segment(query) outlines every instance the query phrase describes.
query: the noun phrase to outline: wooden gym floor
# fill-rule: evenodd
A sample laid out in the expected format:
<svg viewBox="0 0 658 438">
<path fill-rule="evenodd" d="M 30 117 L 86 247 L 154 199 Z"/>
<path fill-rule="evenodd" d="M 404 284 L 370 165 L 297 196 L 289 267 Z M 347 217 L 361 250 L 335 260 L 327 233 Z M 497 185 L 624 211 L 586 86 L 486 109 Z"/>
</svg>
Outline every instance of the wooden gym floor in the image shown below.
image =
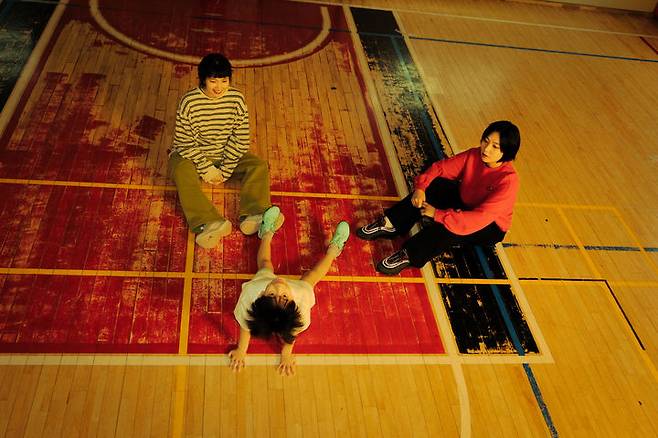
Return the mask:
<svg viewBox="0 0 658 438">
<path fill-rule="evenodd" d="M 336 2 L 241 1 L 181 2 L 82 0 L 51 2 L 1 0 L 0 5 L 0 192 L 0 436 L 321 436 L 611 436 L 658 437 L 658 80 L 658 22 L 642 15 L 537 2 L 395 0 Z M 298 341 L 298 375 L 287 379 L 276 375 L 276 345 L 255 342 L 245 370 L 237 376 L 228 370 L 225 353 L 236 340 L 237 326 L 231 314 L 241 283 L 253 273 L 257 240 L 234 232 L 211 252 L 194 246 L 165 170 L 178 97 L 194 85 L 198 58 L 209 51 L 223 51 L 235 62 L 234 85 L 245 92 L 252 122 L 252 149 L 271 164 L 273 199 L 288 217 L 274 244 L 275 270 L 291 277 L 310 267 L 339 219 L 359 227 L 408 190 L 408 181 L 430 161 L 475 146 L 489 121 L 510 118 L 521 128 L 523 143 L 515 165 L 523 181 L 512 229 L 496 249 L 455 250 L 438 257 L 432 265 L 389 278 L 375 273 L 373 263 L 393 250 L 399 241 L 369 244 L 353 239 L 317 292 L 312 328 Z M 217 205 L 233 220 L 237 206 L 236 186 L 208 189 Z"/>
</svg>

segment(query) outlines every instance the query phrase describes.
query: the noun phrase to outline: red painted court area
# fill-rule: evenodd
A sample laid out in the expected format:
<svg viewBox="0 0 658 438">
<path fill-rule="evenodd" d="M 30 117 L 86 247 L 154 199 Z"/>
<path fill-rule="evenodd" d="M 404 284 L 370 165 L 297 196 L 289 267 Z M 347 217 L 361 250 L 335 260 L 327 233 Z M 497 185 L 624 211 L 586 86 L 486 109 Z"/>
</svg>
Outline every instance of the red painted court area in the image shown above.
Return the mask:
<svg viewBox="0 0 658 438">
<path fill-rule="evenodd" d="M 150 107 L 129 102 L 117 128 L 99 109 L 109 93 L 107 84 L 117 81 L 111 74 L 85 73 L 74 75 L 48 69 L 48 58 L 60 49 L 56 33 L 0 142 L 0 352 L 27 353 L 178 353 L 181 333 L 189 333 L 187 353 L 225 353 L 237 342 L 238 326 L 232 314 L 244 277 L 254 273 L 258 238 L 242 236 L 237 229 L 238 197 L 234 183 L 212 193 L 213 202 L 235 224 L 233 233 L 211 251 L 195 247 L 191 264 L 187 267 L 188 231 L 174 190 L 152 184 L 168 184 L 165 168 L 167 148 L 162 134 L 173 129 L 173 120 L 156 108 L 173 105 L 185 90 L 174 90 L 167 100 Z M 341 220 L 347 220 L 353 229 L 379 214 L 391 201 L 378 199 L 396 194 L 380 138 L 367 144 L 367 164 L 343 136 L 316 115 L 310 133 L 294 144 L 269 144 L 273 199 L 287 218 L 272 244 L 275 272 L 294 277 L 311 268 L 323 253 L 334 226 Z M 418 270 L 403 271 L 407 282 L 391 282 L 374 271 L 374 263 L 399 247 L 401 241 L 366 243 L 353 237 L 329 273 L 332 278 L 317 285 L 311 327 L 298 339 L 296 352 L 314 354 L 443 354 L 443 347 L 427 293 Z M 186 54 L 204 54 L 221 39 L 227 52 L 248 48 L 245 59 L 290 51 L 314 38 L 320 24 L 319 6 L 292 2 L 226 2 L 208 6 L 204 3 L 174 3 L 169 10 L 154 2 L 99 4 L 106 19 L 145 44 L 164 49 L 184 49 Z M 78 22 L 93 23 L 86 5 L 70 5 L 59 22 L 57 33 Z M 328 42 L 348 60 L 355 55 L 349 38 L 340 32 L 330 35 Z M 185 284 L 191 284 L 189 329 L 182 328 Z M 112 39 L 95 48 L 121 54 L 134 50 Z M 268 353 L 280 351 L 274 343 L 254 340 L 251 352 Z M 253 110 L 252 129 L 269 120 L 258 116 L 260 102 L 247 102 Z M 344 27 L 341 8 L 329 8 L 333 26 Z M 170 69 L 188 74 L 193 67 L 171 61 Z M 371 111 L 367 116 L 376 133 Z M 94 24 L 92 32 L 105 33 Z M 266 108 L 268 114 L 282 109 Z"/>
<path fill-rule="evenodd" d="M 318 5 L 283 1 L 266 1 L 252 0 L 211 2 L 198 0 L 182 2 L 171 2 L 165 7 L 158 0 L 120 1 L 99 0 L 99 10 L 110 25 L 126 36 L 146 45 L 173 53 L 203 57 L 208 52 L 222 52 L 234 59 L 253 60 L 290 52 L 302 48 L 315 38 L 322 26 L 321 10 Z M 334 6 L 331 10 L 335 17 L 341 10 Z M 185 32 L 175 32 L 182 28 Z"/>
<path fill-rule="evenodd" d="M 312 311 L 311 326 L 295 342 L 295 351 L 304 354 L 435 354 L 443 352 L 424 286 L 419 284 L 344 282 L 325 282 L 318 283 L 315 290 L 317 303 Z M 232 312 L 240 292 L 240 280 L 196 280 L 193 285 L 193 291 L 189 346 L 189 353 L 226 353 L 226 345 L 236 344 L 239 329 L 233 317 Z M 276 343 L 253 339 L 249 351 L 256 353 L 279 353 L 280 347 Z"/>
</svg>

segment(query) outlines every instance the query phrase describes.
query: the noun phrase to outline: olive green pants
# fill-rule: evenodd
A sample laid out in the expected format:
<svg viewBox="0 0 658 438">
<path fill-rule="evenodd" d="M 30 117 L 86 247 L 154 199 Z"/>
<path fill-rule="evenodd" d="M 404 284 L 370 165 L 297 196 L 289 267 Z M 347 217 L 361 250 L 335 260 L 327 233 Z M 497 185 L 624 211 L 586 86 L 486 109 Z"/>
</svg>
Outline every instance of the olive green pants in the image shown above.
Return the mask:
<svg viewBox="0 0 658 438">
<path fill-rule="evenodd" d="M 210 222 L 225 219 L 219 213 L 209 198 L 202 190 L 202 182 L 192 161 L 184 158 L 177 153 L 173 153 L 169 159 L 169 174 L 175 183 L 177 188 L 178 194 L 187 223 L 192 231 Z M 269 175 L 267 163 L 251 153 L 247 152 L 239 161 L 228 181 L 240 179 L 241 184 L 240 195 L 239 220 L 249 215 L 261 214 L 271 206 Z"/>
</svg>

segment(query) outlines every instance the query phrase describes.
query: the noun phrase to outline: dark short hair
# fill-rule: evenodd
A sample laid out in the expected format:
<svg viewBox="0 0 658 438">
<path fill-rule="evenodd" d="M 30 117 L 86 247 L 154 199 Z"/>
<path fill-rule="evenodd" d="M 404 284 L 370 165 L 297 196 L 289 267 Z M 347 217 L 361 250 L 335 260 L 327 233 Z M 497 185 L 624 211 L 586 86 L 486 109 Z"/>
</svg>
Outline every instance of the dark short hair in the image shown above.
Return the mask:
<svg viewBox="0 0 658 438">
<path fill-rule="evenodd" d="M 207 78 L 222 78 L 227 77 L 230 79 L 232 75 L 232 67 L 230 62 L 223 54 L 215 53 L 211 53 L 203 57 L 198 66 L 198 71 L 199 83 L 201 87 L 205 87 L 205 82 Z"/>
<path fill-rule="evenodd" d="M 520 147 L 521 139 L 518 127 L 511 122 L 504 120 L 500 120 L 492 123 L 485 129 L 481 137 L 481 142 L 493 132 L 498 132 L 500 137 L 500 148 L 503 154 L 502 158 L 498 161 L 505 162 L 514 160 Z"/>
<path fill-rule="evenodd" d="M 289 301 L 282 307 L 278 305 L 273 297 L 267 296 L 261 296 L 252 303 L 252 305 L 248 311 L 249 318 L 247 322 L 251 335 L 255 337 L 267 339 L 271 338 L 273 335 L 278 337 L 288 344 L 292 344 L 295 339 L 294 331 L 303 326 L 299 309 L 294 301 Z"/>
</svg>

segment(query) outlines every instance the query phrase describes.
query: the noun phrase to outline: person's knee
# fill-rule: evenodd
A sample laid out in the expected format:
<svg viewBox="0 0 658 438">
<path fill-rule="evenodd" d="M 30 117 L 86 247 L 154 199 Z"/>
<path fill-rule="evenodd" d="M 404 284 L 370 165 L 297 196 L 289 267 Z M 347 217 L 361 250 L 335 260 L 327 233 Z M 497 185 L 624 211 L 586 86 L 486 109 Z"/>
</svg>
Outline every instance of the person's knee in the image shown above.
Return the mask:
<svg viewBox="0 0 658 438">
<path fill-rule="evenodd" d="M 182 181 L 197 180 L 198 176 L 195 165 L 191 161 L 186 159 L 181 160 L 171 164 L 170 173 L 172 179 L 177 183 Z"/>
<path fill-rule="evenodd" d="M 269 181 L 269 167 L 267 162 L 259 158 L 255 157 L 255 158 L 250 164 L 249 169 L 245 172 L 246 181 Z"/>
<path fill-rule="evenodd" d="M 258 173 L 265 176 L 269 176 L 269 167 L 267 162 L 266 161 L 259 158 L 255 158 L 257 159 L 254 162 L 254 171 Z"/>
</svg>

